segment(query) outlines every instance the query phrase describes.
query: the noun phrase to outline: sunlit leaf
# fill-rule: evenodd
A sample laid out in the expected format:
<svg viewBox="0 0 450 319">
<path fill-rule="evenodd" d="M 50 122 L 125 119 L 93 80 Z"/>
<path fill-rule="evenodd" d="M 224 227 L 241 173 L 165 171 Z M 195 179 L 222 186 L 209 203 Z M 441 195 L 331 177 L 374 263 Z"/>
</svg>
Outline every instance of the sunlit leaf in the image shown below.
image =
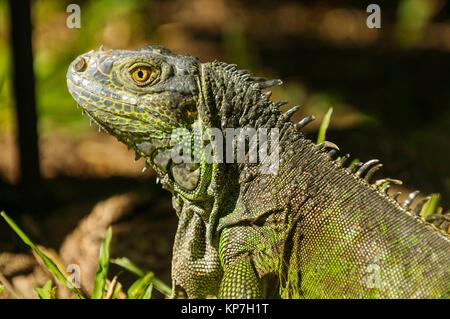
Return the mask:
<svg viewBox="0 0 450 319">
<path fill-rule="evenodd" d="M 430 199 L 425 203 L 420 212 L 420 214 L 422 217 L 426 217 L 430 215 L 435 214 L 438 210 L 439 205 L 441 197 L 441 195 L 437 193 L 435 193 L 430 195 Z"/>
<path fill-rule="evenodd" d="M 144 277 L 146 273 L 126 257 L 124 257 L 120 258 L 112 259 L 111 262 L 131 272 L 140 277 Z M 154 288 L 168 298 L 171 294 L 171 288 L 166 284 L 157 278 L 153 276 L 152 281 Z"/>
<path fill-rule="evenodd" d="M 130 287 L 127 292 L 127 298 L 130 299 L 140 299 L 146 293 L 148 286 L 152 284 L 153 274 L 152 272 L 148 272 L 146 275 L 140 278 L 133 283 Z"/>
<path fill-rule="evenodd" d="M 35 288 L 35 290 L 38 295 L 39 299 L 56 299 L 56 287 L 54 287 L 52 281 L 50 280 L 48 280 L 45 285 L 41 288 Z"/>
<path fill-rule="evenodd" d="M 104 294 L 107 280 L 107 275 L 109 267 L 110 246 L 112 235 L 112 229 L 113 228 L 109 227 L 106 234 L 105 238 L 101 244 L 100 249 L 98 265 L 95 277 L 94 286 L 91 298 L 94 299 L 102 299 Z"/>
<path fill-rule="evenodd" d="M 322 121 L 320 126 L 318 135 L 317 140 L 317 144 L 319 144 L 325 141 L 326 136 L 326 132 L 328 128 L 331 118 L 333 112 L 333 108 L 329 108 Z"/>
<path fill-rule="evenodd" d="M 143 277 L 145 274 L 146 273 L 135 264 L 127 258 L 126 257 L 123 257 L 119 258 L 111 259 L 110 262 L 119 266 L 135 274 L 140 277 Z"/>
</svg>

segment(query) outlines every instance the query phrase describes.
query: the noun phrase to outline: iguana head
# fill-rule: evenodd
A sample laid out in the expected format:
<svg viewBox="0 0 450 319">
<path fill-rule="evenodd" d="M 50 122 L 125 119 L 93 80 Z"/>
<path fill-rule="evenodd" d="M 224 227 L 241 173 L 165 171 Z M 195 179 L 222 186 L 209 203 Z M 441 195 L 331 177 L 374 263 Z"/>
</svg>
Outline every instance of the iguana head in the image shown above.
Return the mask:
<svg viewBox="0 0 450 319">
<path fill-rule="evenodd" d="M 199 94 L 198 80 L 200 69 L 200 62 L 195 58 L 190 56 L 176 55 L 166 49 L 155 46 L 150 46 L 142 49 L 130 51 L 126 50 L 105 50 L 101 48 L 97 51 L 91 51 L 80 56 L 73 61 L 68 69 L 67 80 L 69 90 L 73 97 L 86 114 L 100 127 L 134 149 L 138 155 L 145 157 L 149 164 L 161 172 L 165 172 L 170 160 L 167 153 L 162 152 L 169 147 L 170 138 L 174 129 L 182 127 L 189 128 L 197 117 L 196 106 Z"/>
</svg>

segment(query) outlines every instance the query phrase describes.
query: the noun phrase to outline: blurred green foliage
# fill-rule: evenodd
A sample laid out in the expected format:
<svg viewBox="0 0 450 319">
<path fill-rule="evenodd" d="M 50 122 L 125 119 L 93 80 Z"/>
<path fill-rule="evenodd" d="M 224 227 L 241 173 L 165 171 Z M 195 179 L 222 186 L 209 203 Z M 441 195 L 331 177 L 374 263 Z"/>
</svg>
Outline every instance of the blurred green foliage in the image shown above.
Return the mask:
<svg viewBox="0 0 450 319">
<path fill-rule="evenodd" d="M 72 60 L 81 53 L 99 47 L 105 38 L 109 38 L 112 42 L 116 41 L 119 46 L 132 46 L 136 43 L 143 42 L 145 30 L 150 30 L 149 18 L 145 14 L 144 6 L 148 5 L 148 1 L 130 0 L 126 1 L 114 0 L 90 1 L 83 1 L 81 12 L 81 29 L 67 29 L 66 24 L 66 6 L 74 1 L 37 0 L 33 2 L 32 12 L 34 28 L 33 41 L 37 104 L 37 109 L 40 122 L 40 130 L 50 129 L 56 125 L 74 132 L 86 131 L 88 125 L 81 116 L 66 88 L 66 75 L 67 67 Z M 6 1 L 0 1 L 0 8 L 0 133 L 10 129 L 14 127 L 14 102 L 11 96 L 11 56 L 8 39 L 9 31 L 8 7 Z"/>
<path fill-rule="evenodd" d="M 38 113 L 44 125 L 53 122 L 64 125 L 64 127 L 73 127 L 86 126 L 86 122 L 81 118 L 80 113 L 75 107 L 73 100 L 66 90 L 65 79 L 67 67 L 72 60 L 81 53 L 98 47 L 102 42 L 102 36 L 117 37 L 126 45 L 130 45 L 135 40 L 132 36 L 140 33 L 135 31 L 144 25 L 144 18 L 140 9 L 144 2 L 133 0 L 129 1 L 109 0 L 87 2 L 82 6 L 81 29 L 68 29 L 64 26 L 67 15 L 64 8 L 72 1 L 41 0 L 36 2 L 34 11 L 38 46 L 35 55 L 35 67 L 36 73 Z M 126 21 L 127 26 L 119 25 L 122 21 Z M 118 29 L 123 32 L 115 33 Z"/>
<path fill-rule="evenodd" d="M 396 27 L 396 37 L 400 44 L 407 46 L 411 46 L 417 43 L 421 38 L 424 28 L 432 17 L 433 9 L 432 1 L 426 0 L 403 0 L 399 2 L 398 17 Z"/>
<path fill-rule="evenodd" d="M 9 20 L 8 10 L 6 1 L 0 1 L 0 134 L 10 129 L 13 122 L 12 117 L 12 112 L 13 102 L 11 98 L 11 86 L 10 71 L 9 67 L 10 63 L 10 58 L 8 30 Z"/>
</svg>

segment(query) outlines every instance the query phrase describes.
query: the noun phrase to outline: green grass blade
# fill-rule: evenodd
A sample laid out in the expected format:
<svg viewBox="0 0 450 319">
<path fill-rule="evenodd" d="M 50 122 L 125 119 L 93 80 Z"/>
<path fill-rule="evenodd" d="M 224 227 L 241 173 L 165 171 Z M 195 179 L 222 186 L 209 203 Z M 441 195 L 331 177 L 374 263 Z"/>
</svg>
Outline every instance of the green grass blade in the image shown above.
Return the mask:
<svg viewBox="0 0 450 319">
<path fill-rule="evenodd" d="M 79 298 L 84 298 L 82 292 L 71 284 L 70 282 L 65 276 L 59 269 L 54 261 L 43 253 L 30 239 L 20 228 L 3 210 L 0 214 L 14 231 L 21 239 L 24 243 L 30 247 L 41 259 L 48 270 L 54 275 L 56 279 L 63 283 Z"/>
<path fill-rule="evenodd" d="M 145 274 L 146 273 L 135 264 L 132 261 L 125 257 L 123 257 L 119 258 L 111 259 L 110 262 L 119 266 L 138 276 L 139 277 L 143 277 Z"/>
<path fill-rule="evenodd" d="M 45 285 L 41 288 L 35 288 L 35 290 L 40 300 L 41 299 L 56 299 L 56 287 L 54 287 L 52 281 L 50 280 L 48 280 Z"/>
<path fill-rule="evenodd" d="M 420 216 L 425 217 L 429 216 L 430 215 L 435 214 L 438 210 L 441 197 L 441 195 L 437 193 L 435 193 L 430 195 L 430 199 L 425 203 L 420 212 Z"/>
<path fill-rule="evenodd" d="M 153 284 L 151 281 L 147 286 L 143 293 L 137 298 L 139 299 L 151 299 L 153 290 Z"/>
<path fill-rule="evenodd" d="M 127 298 L 130 299 L 139 299 L 144 295 L 145 295 L 147 289 L 150 284 L 152 284 L 153 276 L 154 276 L 152 272 L 148 272 L 146 275 L 140 278 L 133 283 L 130 287 L 127 292 Z"/>
<path fill-rule="evenodd" d="M 139 277 L 143 277 L 146 273 L 126 257 L 124 257 L 120 258 L 112 259 L 111 262 L 121 267 L 138 276 Z M 170 298 L 171 292 L 171 288 L 166 284 L 160 280 L 153 276 L 152 281 L 154 288 L 165 296 Z"/>
<path fill-rule="evenodd" d="M 161 293 L 166 297 L 170 297 L 172 293 L 172 291 L 170 287 L 166 284 L 160 280 L 156 278 L 153 278 L 152 281 L 154 288 Z"/>
<path fill-rule="evenodd" d="M 102 299 L 104 294 L 107 280 L 107 276 L 109 265 L 110 246 L 112 235 L 112 229 L 110 226 L 107 231 L 106 236 L 101 245 L 100 248 L 99 258 L 98 265 L 95 277 L 94 286 L 91 298 L 94 299 Z"/>
<path fill-rule="evenodd" d="M 326 132 L 328 128 L 331 118 L 333 112 L 333 108 L 329 108 L 322 121 L 320 126 L 318 135 L 317 140 L 317 144 L 319 144 L 325 141 L 326 136 Z"/>
</svg>

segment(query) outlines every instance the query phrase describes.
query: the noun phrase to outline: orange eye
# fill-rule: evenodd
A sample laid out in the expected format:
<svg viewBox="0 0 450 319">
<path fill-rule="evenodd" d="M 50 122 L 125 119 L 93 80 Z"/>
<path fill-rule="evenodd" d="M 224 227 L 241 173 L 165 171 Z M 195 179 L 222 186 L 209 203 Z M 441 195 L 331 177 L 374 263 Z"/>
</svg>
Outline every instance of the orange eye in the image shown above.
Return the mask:
<svg viewBox="0 0 450 319">
<path fill-rule="evenodd" d="M 153 71 L 149 68 L 151 67 L 144 66 L 140 66 L 135 68 L 131 71 L 131 75 L 133 79 L 133 80 L 139 84 L 144 84 L 149 79 L 152 72 Z"/>
</svg>

